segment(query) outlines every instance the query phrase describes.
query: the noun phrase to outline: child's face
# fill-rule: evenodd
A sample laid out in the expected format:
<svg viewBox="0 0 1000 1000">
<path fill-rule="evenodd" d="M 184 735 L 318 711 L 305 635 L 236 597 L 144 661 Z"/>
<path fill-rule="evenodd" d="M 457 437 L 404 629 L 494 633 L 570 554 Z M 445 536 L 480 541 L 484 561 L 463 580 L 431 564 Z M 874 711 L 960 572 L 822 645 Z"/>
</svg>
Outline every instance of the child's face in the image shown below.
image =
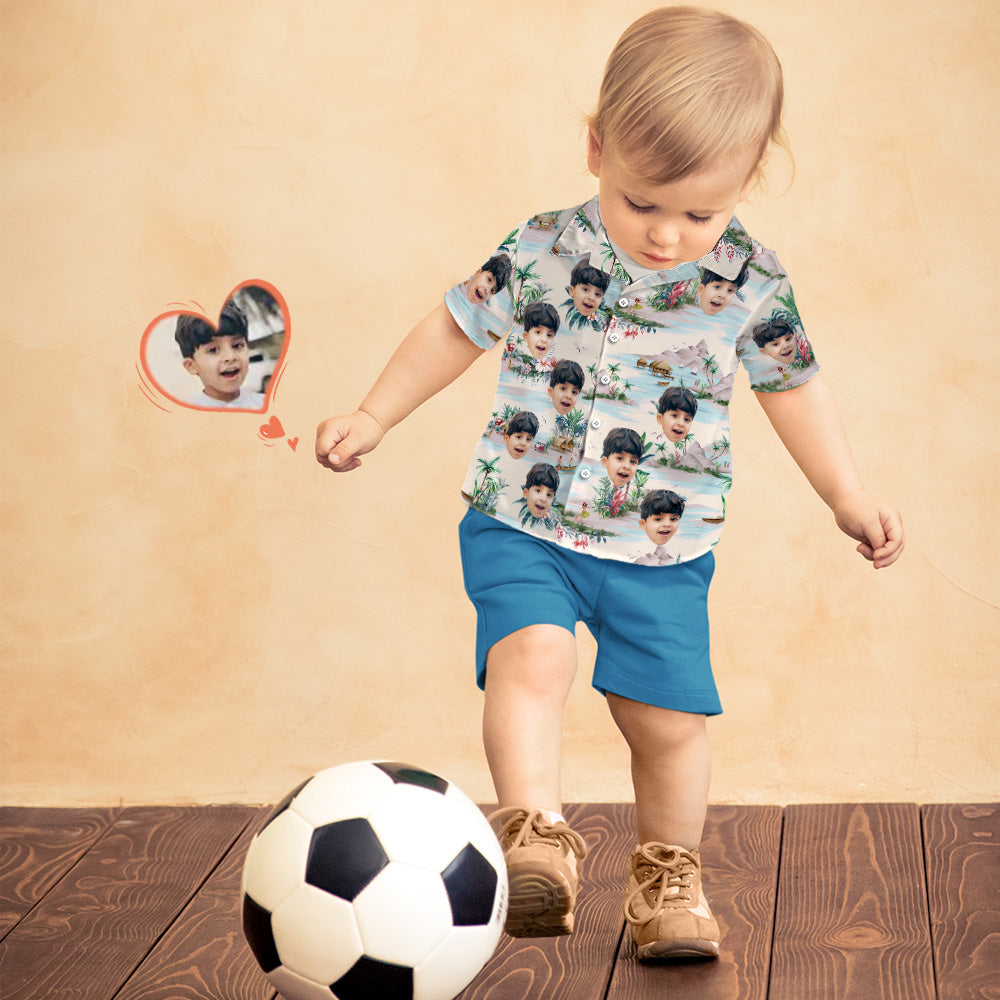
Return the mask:
<svg viewBox="0 0 1000 1000">
<path fill-rule="evenodd" d="M 535 436 L 525 431 L 504 435 L 504 442 L 510 456 L 515 459 L 522 459 L 528 452 Z"/>
<path fill-rule="evenodd" d="M 615 487 L 619 488 L 630 482 L 635 475 L 639 462 L 638 457 L 628 452 L 615 452 L 610 455 L 602 458 L 602 464 Z"/>
<path fill-rule="evenodd" d="M 667 270 L 686 262 L 696 261 L 713 249 L 729 224 L 736 206 L 749 191 L 751 174 L 756 164 L 752 155 L 731 158 L 709 169 L 663 184 L 648 183 L 631 172 L 613 149 L 601 147 L 592 131 L 589 138 L 588 165 L 591 173 L 598 178 L 601 216 L 610 239 L 637 263 L 654 270 Z"/>
<path fill-rule="evenodd" d="M 685 438 L 693 420 L 691 414 L 681 410 L 668 410 L 658 415 L 657 419 L 663 433 L 670 441 L 677 442 Z"/>
<path fill-rule="evenodd" d="M 248 371 L 248 348 L 246 338 L 224 335 L 215 337 L 211 341 L 196 348 L 192 357 L 184 359 L 183 363 L 186 370 L 199 377 L 208 396 L 221 401 L 231 401 L 237 398 Z"/>
<path fill-rule="evenodd" d="M 548 388 L 548 393 L 558 414 L 567 414 L 575 405 L 580 393 L 580 388 L 571 383 L 562 382 Z"/>
<path fill-rule="evenodd" d="M 759 349 L 762 353 L 782 364 L 790 364 L 795 360 L 796 352 L 796 338 L 794 333 L 787 333 L 769 342 Z"/>
<path fill-rule="evenodd" d="M 555 331 L 545 326 L 536 326 L 525 330 L 524 339 L 530 353 L 536 358 L 542 359 L 549 350 L 555 337 Z"/>
<path fill-rule="evenodd" d="M 527 503 L 527 507 L 534 518 L 544 518 L 551 508 L 554 498 L 554 492 L 549 488 L 543 485 L 534 485 L 523 490 L 523 495 Z"/>
<path fill-rule="evenodd" d="M 491 272 L 479 269 L 470 280 L 466 292 L 469 301 L 475 304 L 483 304 L 496 293 L 496 278 Z"/>
<path fill-rule="evenodd" d="M 639 522 L 650 541 L 659 546 L 666 544 L 676 532 L 680 521 L 680 514 L 659 513 L 652 514 Z"/>
<path fill-rule="evenodd" d="M 568 287 L 576 310 L 585 317 L 589 318 L 596 312 L 603 298 L 603 292 L 597 285 L 585 283 L 580 283 Z"/>
<path fill-rule="evenodd" d="M 728 305 L 738 289 L 736 284 L 729 281 L 722 280 L 709 282 L 699 286 L 698 294 L 701 307 L 704 312 L 709 315 L 714 315 L 723 309 Z"/>
</svg>

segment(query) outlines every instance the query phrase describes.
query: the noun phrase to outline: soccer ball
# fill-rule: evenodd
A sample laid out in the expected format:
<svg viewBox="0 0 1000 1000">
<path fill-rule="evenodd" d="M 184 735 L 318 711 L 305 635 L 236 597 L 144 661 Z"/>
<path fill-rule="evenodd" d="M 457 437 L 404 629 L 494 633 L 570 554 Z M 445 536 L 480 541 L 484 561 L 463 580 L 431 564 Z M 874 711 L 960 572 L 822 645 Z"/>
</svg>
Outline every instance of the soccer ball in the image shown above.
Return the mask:
<svg viewBox="0 0 1000 1000">
<path fill-rule="evenodd" d="M 244 866 L 241 895 L 244 933 L 254 955 L 273 986 L 289 1000 L 451 1000 L 473 979 L 493 953 L 503 928 L 507 906 L 507 880 L 502 850 L 482 812 L 458 787 L 424 770 L 395 762 L 355 762 L 323 770 L 292 791 L 276 808 L 250 845 Z"/>
</svg>

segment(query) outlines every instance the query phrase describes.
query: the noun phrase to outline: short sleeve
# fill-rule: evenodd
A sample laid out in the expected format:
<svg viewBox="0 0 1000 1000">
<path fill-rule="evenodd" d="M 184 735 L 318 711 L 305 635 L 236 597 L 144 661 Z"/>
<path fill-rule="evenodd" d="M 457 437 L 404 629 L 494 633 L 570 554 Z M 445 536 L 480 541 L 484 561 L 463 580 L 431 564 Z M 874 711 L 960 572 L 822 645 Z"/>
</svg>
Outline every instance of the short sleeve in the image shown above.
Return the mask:
<svg viewBox="0 0 1000 1000">
<path fill-rule="evenodd" d="M 763 250 L 755 254 L 751 263 L 761 283 L 759 300 L 739 336 L 736 347 L 738 356 L 747 372 L 752 390 L 760 392 L 782 391 L 800 386 L 818 372 L 819 367 L 796 305 L 791 284 L 772 251 Z"/>
<path fill-rule="evenodd" d="M 452 316 L 471 341 L 484 350 L 507 338 L 512 328 L 514 316 L 512 289 L 517 229 L 515 230 L 493 254 L 466 280 L 454 286 L 446 292 L 444 301 Z"/>
</svg>

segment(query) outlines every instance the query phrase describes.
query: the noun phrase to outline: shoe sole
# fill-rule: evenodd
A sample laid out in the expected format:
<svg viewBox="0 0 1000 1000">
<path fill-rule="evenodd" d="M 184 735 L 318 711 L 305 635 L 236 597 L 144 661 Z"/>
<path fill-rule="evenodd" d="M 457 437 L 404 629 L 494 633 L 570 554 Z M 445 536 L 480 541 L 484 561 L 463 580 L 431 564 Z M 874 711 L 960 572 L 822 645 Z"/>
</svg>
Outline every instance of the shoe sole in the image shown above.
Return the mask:
<svg viewBox="0 0 1000 1000">
<path fill-rule="evenodd" d="M 644 961 L 686 959 L 706 959 L 719 957 L 719 943 L 704 939 L 677 939 L 675 940 L 654 942 L 636 947 L 639 959 Z"/>
<path fill-rule="evenodd" d="M 565 935 L 572 932 L 574 924 L 575 893 L 558 873 L 548 869 L 519 867 L 513 871 L 508 870 L 509 894 L 508 910 L 505 929 L 511 937 L 544 937 Z"/>
</svg>

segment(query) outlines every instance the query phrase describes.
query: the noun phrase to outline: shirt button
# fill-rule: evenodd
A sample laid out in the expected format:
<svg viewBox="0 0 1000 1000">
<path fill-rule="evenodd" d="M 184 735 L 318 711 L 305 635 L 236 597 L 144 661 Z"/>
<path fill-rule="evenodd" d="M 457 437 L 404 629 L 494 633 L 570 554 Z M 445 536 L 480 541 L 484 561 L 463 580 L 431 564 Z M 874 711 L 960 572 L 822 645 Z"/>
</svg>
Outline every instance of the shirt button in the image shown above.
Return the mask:
<svg viewBox="0 0 1000 1000">
<path fill-rule="evenodd" d="M 589 469 L 583 469 L 580 473 L 581 479 L 588 479 L 591 474 Z"/>
<path fill-rule="evenodd" d="M 627 307 L 629 303 L 627 299 L 623 297 L 618 300 L 618 305 L 623 308 Z"/>
<path fill-rule="evenodd" d="M 613 333 L 609 334 L 608 340 L 612 343 L 617 343 L 619 340 L 619 334 L 613 332 Z"/>
<path fill-rule="evenodd" d="M 594 418 L 591 422 L 591 426 L 595 429 L 600 429 L 602 422 L 600 418 Z"/>
<path fill-rule="evenodd" d="M 601 384 L 606 385 L 610 384 L 611 379 L 609 375 L 605 374 L 600 377 Z"/>
</svg>

